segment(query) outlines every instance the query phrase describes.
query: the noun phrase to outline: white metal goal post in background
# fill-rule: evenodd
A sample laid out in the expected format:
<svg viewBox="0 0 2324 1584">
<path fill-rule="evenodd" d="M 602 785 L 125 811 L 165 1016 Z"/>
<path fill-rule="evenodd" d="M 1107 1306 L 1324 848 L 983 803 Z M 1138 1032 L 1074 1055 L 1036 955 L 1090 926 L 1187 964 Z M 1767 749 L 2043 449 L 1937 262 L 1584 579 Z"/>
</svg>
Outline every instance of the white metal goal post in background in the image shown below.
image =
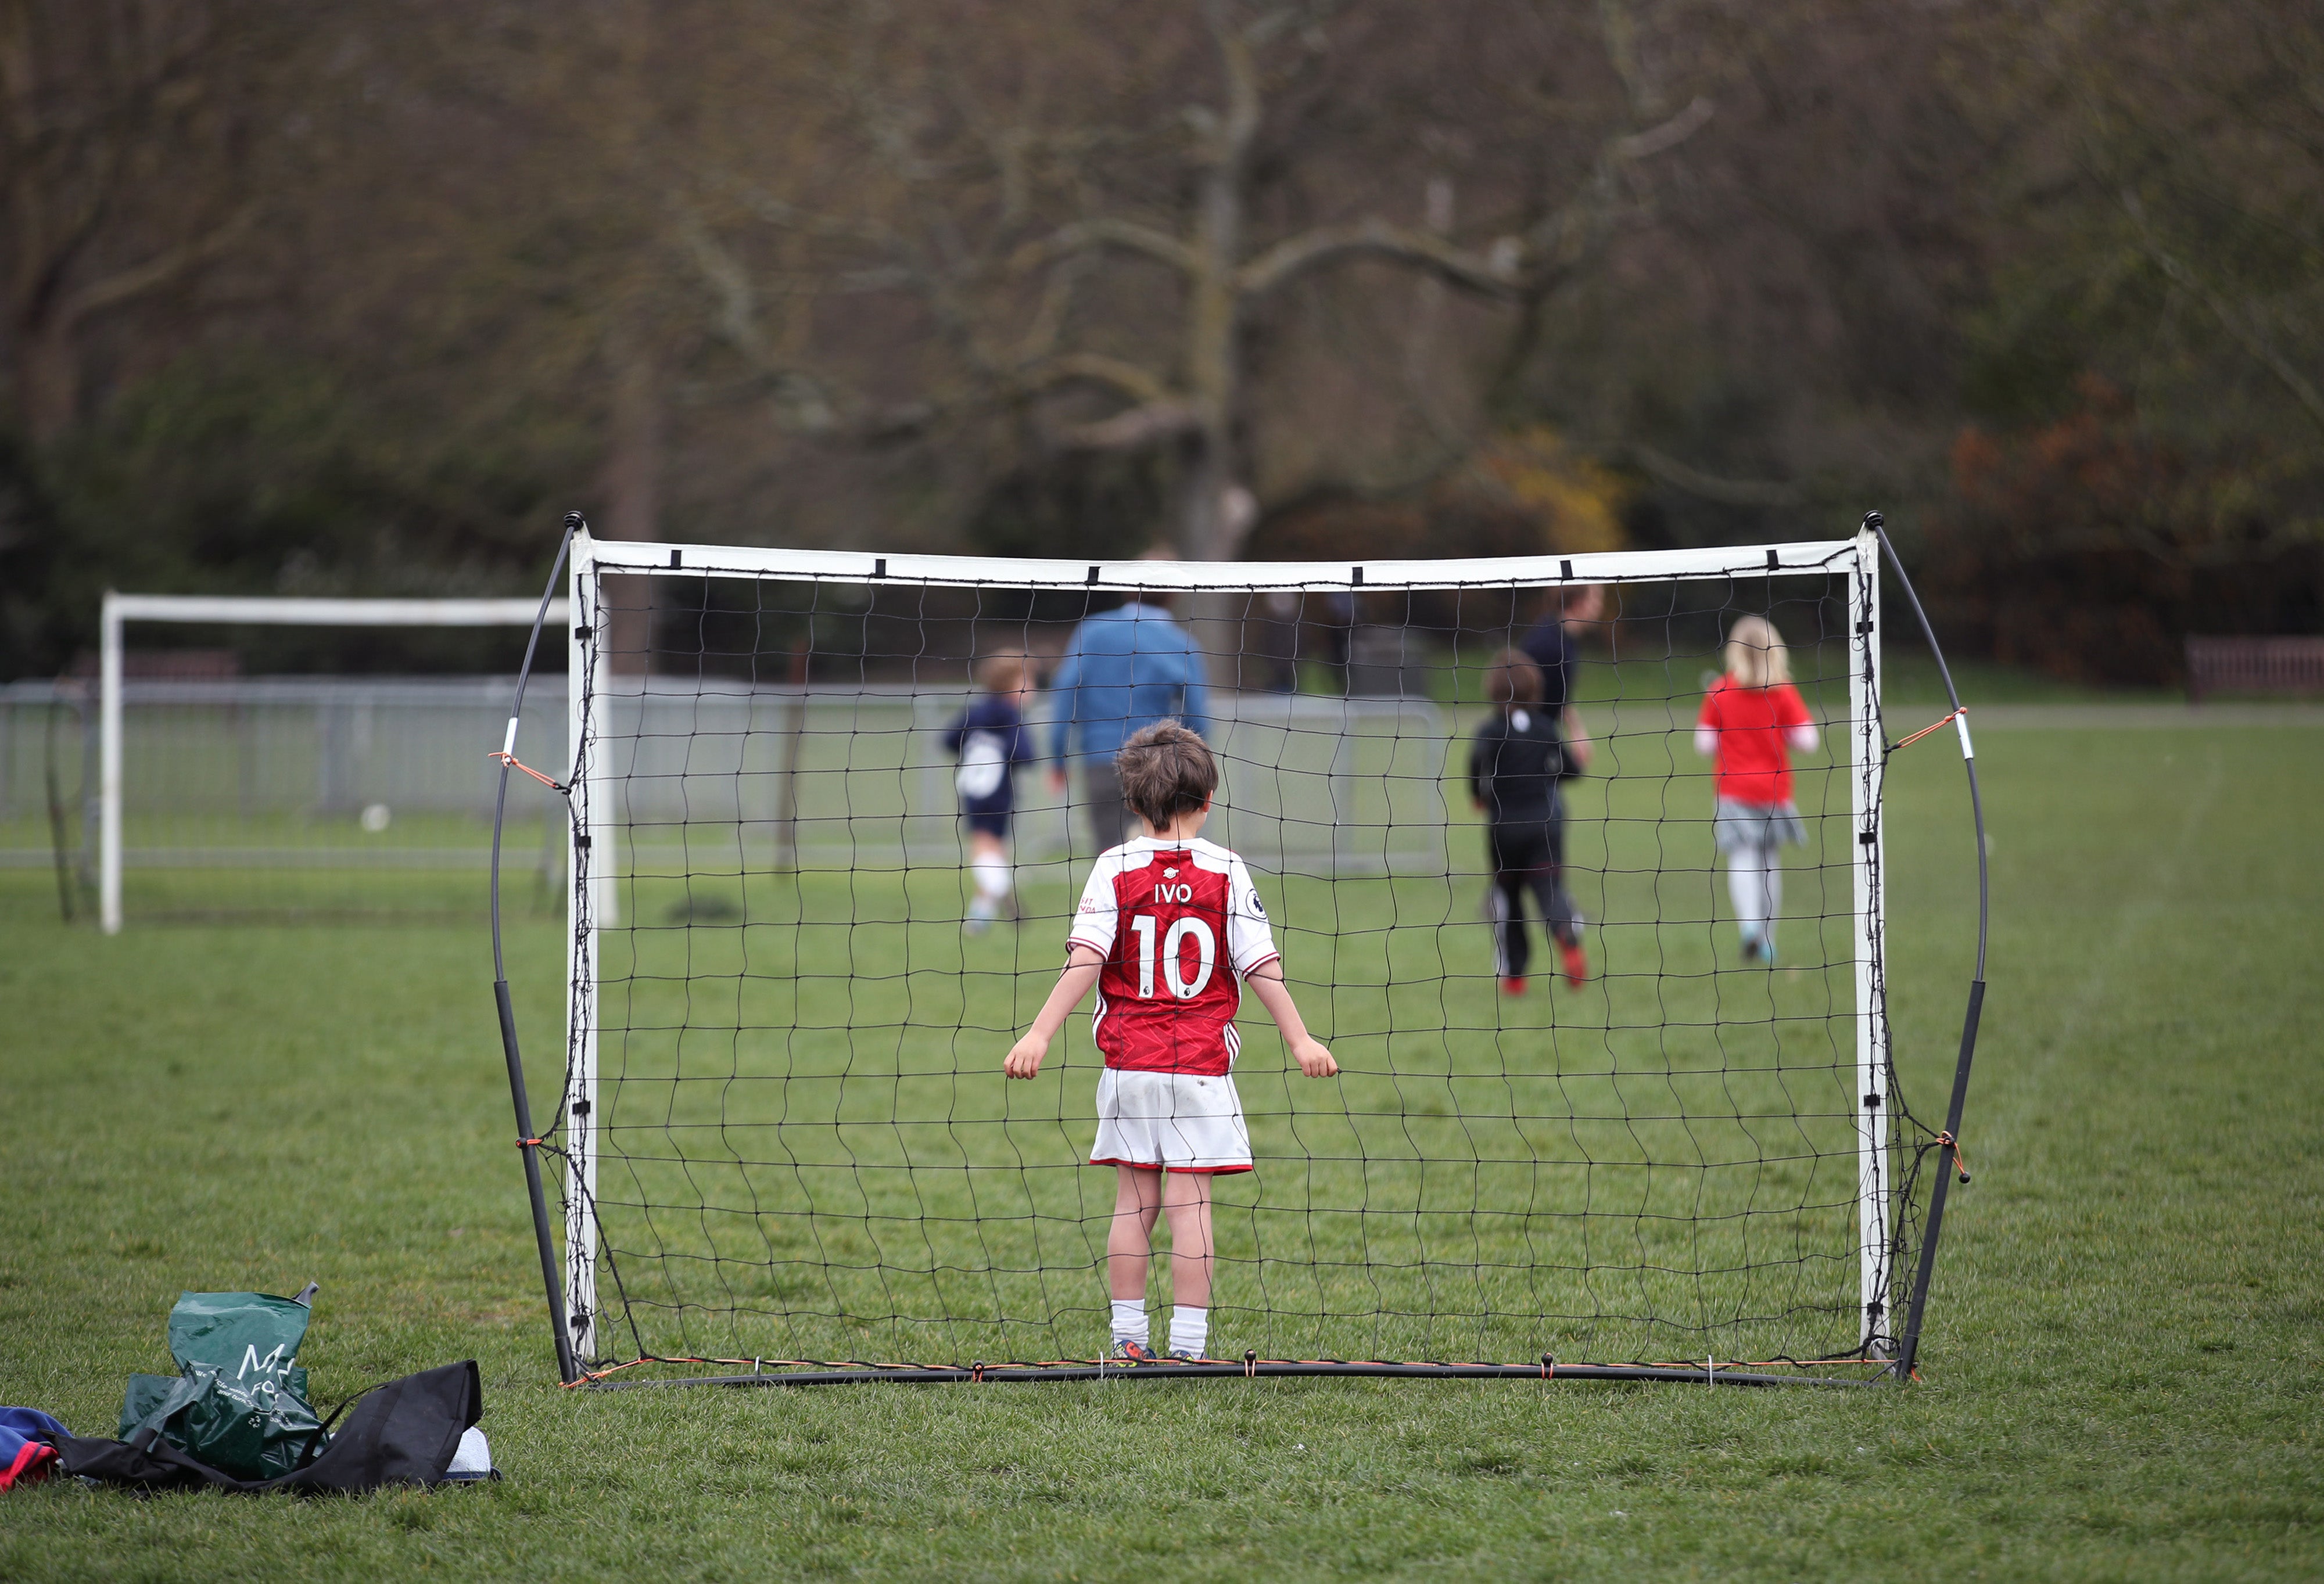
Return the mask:
<svg viewBox="0 0 2324 1584">
<path fill-rule="evenodd" d="M 189 625 L 251 625 L 362 628 L 415 627 L 531 627 L 541 611 L 538 601 L 528 599 L 372 599 L 141 594 L 107 592 L 102 602 L 99 663 L 99 712 L 98 875 L 100 922 L 106 934 L 117 933 L 123 926 L 124 629 L 131 622 Z M 480 766 L 492 745 L 487 742 L 476 748 Z M 554 608 L 553 620 L 563 621 L 562 605 Z"/>
<path fill-rule="evenodd" d="M 572 762 L 562 767 L 573 800 L 567 1078 L 548 1145 L 564 1165 L 562 1246 L 557 1309 L 571 1318 L 558 1348 L 569 1378 L 614 1345 L 605 1331 L 634 1294 L 602 1303 L 599 1170 L 604 1153 L 600 1059 L 607 987 L 600 976 L 600 936 L 616 923 L 626 771 L 598 749 L 624 734 L 615 717 L 624 689 L 609 686 L 605 579 L 744 579 L 817 588 L 952 589 L 1099 595 L 1128 593 L 1364 594 L 1823 576 L 1843 584 L 1849 707 L 1834 735 L 1844 736 L 1853 976 L 1852 1007 L 1856 1268 L 1863 1345 L 1871 1357 L 1893 1358 L 1916 1208 L 1904 1202 L 1919 1163 L 1939 1141 L 1905 1137 L 1891 1085 L 1883 926 L 1881 794 L 1886 751 L 1880 705 L 1880 539 L 1874 519 L 1853 539 L 1750 547 L 1464 561 L 1377 561 L 1354 564 L 1063 562 L 596 541 L 583 530 L 571 538 L 566 622 Z"/>
</svg>

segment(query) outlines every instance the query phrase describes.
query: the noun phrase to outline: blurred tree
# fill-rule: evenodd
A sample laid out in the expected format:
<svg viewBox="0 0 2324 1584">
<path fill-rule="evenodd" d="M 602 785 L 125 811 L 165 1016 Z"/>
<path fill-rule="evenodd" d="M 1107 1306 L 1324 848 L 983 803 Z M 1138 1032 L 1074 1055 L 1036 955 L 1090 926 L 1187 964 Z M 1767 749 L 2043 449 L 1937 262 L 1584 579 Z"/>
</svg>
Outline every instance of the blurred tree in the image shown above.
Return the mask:
<svg viewBox="0 0 2324 1584">
<path fill-rule="evenodd" d="M 2318 18 L 2293 0 L 1978 0 L 1899 8 L 1798 0 L 1738 8 L 1702 0 L 0 0 L 0 409 L 22 486 L 0 566 L 15 668 L 55 664 L 107 578 L 178 587 L 510 590 L 540 576 L 558 511 L 579 504 L 606 533 L 947 549 L 984 543 L 1127 553 L 1155 535 L 1221 554 L 1259 502 L 1430 502 L 1418 521 L 1449 545 L 1620 530 L 1643 543 L 1827 533 L 1882 504 L 1913 552 L 1987 578 L 2106 529 L 2122 554 L 2227 591 L 2260 566 L 2291 589 L 2324 513 L 2323 131 Z M 2095 422 L 2103 475 L 2151 492 L 2079 497 L 2035 464 Z M 1484 484 L 1470 527 L 1434 503 Z M 2204 594 L 2169 609 L 2241 620 Z M 2099 414 L 2084 375 L 2120 394 Z M 1964 603 L 1964 631 L 2000 631 Z"/>
<path fill-rule="evenodd" d="M 2186 633 L 2315 631 L 2324 613 L 2324 546 L 2288 535 L 2256 512 L 2221 508 L 2232 493 L 2232 464 L 2192 458 L 2140 421 L 2126 394 L 2099 377 L 2084 375 L 2080 409 L 2053 423 L 2006 437 L 1965 428 L 1952 448 L 1957 501 L 1930 527 L 1923 580 L 1932 614 L 1973 650 L 2080 680 L 2163 684 L 2181 678 Z"/>
<path fill-rule="evenodd" d="M 36 442 L 55 441 L 82 415 L 92 322 L 174 287 L 248 236 L 258 207 L 239 172 L 238 146 L 247 134 L 266 30 L 255 6 L 235 0 L 0 0 L 0 203 L 5 208 L 6 351 L 13 404 Z"/>
<path fill-rule="evenodd" d="M 1970 641 L 2069 676 L 2160 682 L 2178 677 L 2186 631 L 2314 631 L 2324 626 L 2324 32 L 2312 7 L 2264 0 L 2224 5 L 2173 0 L 2087 0 L 1982 19 L 1963 51 L 1991 69 L 1968 100 L 2001 150 L 1986 240 L 1994 288 L 1972 315 L 1963 394 L 1972 416 L 1952 446 L 1952 500 L 1929 520 L 1927 554 L 1940 606 Z"/>
<path fill-rule="evenodd" d="M 1170 535 L 1185 556 L 1232 557 L 1254 520 L 1250 352 L 1263 311 L 1311 276 L 1358 262 L 1387 264 L 1511 304 L 1545 302 L 1579 269 L 1634 195 L 1628 171 L 1697 132 L 1712 112 L 1701 98 L 1642 127 L 1646 99 L 1622 93 L 1630 0 L 1606 0 L 1589 14 L 1595 91 L 1566 95 L 1556 51 L 1577 37 L 1572 15 L 1545 24 L 1531 7 L 1476 3 L 1431 10 L 1200 0 L 1144 16 L 1134 37 L 1107 25 L 1111 6 L 1063 3 L 1001 9 L 964 2 L 893 11 L 851 8 L 856 164 L 815 209 L 770 196 L 744 171 L 721 172 L 732 201 L 703 200 L 693 237 L 728 343 L 775 375 L 815 392 L 799 405 L 822 427 L 886 438 L 997 412 L 1028 414 L 1042 442 L 1062 450 L 1165 451 L 1179 463 Z M 1364 89 L 1431 99 L 1457 124 L 1462 102 L 1562 118 L 1567 157 L 1499 176 L 1493 216 L 1471 241 L 1453 231 L 1446 178 L 1411 183 L 1443 195 L 1418 226 L 1380 213 L 1379 156 L 1410 141 L 1406 106 L 1370 100 Z M 924 350 L 849 389 L 838 360 L 776 353 L 757 309 L 764 226 L 779 258 L 810 258 L 834 289 L 915 301 Z M 1434 32 L 1458 43 L 1403 53 Z"/>
</svg>

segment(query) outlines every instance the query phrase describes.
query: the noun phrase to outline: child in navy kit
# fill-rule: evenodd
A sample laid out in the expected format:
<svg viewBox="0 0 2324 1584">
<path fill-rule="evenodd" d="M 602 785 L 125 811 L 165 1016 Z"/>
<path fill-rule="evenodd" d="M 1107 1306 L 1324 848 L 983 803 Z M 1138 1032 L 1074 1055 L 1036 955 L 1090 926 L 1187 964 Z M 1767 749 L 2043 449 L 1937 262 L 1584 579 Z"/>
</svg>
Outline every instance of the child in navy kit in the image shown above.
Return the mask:
<svg viewBox="0 0 2324 1584">
<path fill-rule="evenodd" d="M 1145 1292 L 1154 1224 L 1167 1213 L 1171 1234 L 1174 1303 L 1168 1353 L 1176 1359 L 1200 1359 L 1205 1351 L 1213 1248 L 1210 1189 L 1213 1175 L 1252 1170 L 1251 1145 L 1231 1072 L 1240 1044 L 1233 1021 L 1246 981 L 1276 1021 L 1289 1053 L 1308 1077 L 1332 1077 L 1339 1068 L 1327 1049 L 1309 1035 L 1287 990 L 1265 911 L 1240 858 L 1199 837 L 1219 780 L 1215 762 L 1201 736 L 1172 721 L 1133 734 L 1115 760 L 1125 800 L 1149 833 L 1106 851 L 1097 861 L 1077 908 L 1065 970 L 1030 1027 L 1003 1063 L 1009 1078 L 1034 1079 L 1063 1021 L 1093 986 L 1098 991 L 1093 1036 L 1105 1061 L 1097 1092 L 1099 1123 L 1090 1164 L 1117 1167 L 1117 1197 L 1107 1248 L 1114 1360 L 1151 1362 Z"/>
<path fill-rule="evenodd" d="M 1588 978 L 1588 962 L 1581 944 L 1582 918 L 1563 885 L 1563 811 L 1558 783 L 1579 773 L 1560 735 L 1556 719 L 1541 708 L 1542 671 L 1527 655 L 1512 648 L 1498 655 L 1486 672 L 1487 696 L 1496 707 L 1476 733 L 1469 758 L 1468 778 L 1473 804 L 1486 815 L 1489 860 L 1493 876 L 1490 905 L 1496 937 L 1497 971 L 1503 992 L 1514 996 L 1525 993 L 1530 946 L 1526 923 L 1526 897 L 1533 896 L 1545 928 L 1560 953 L 1568 983 L 1578 990 Z"/>
<path fill-rule="evenodd" d="M 1035 740 L 1023 717 L 1032 692 L 1032 669 L 1025 656 L 1007 652 L 988 657 L 977 667 L 977 679 L 983 691 L 945 732 L 944 748 L 958 759 L 955 786 L 969 836 L 973 897 L 965 926 L 970 934 L 983 933 L 1004 904 L 1010 904 L 1013 884 L 1009 846 L 1016 769 L 1035 759 Z"/>
</svg>

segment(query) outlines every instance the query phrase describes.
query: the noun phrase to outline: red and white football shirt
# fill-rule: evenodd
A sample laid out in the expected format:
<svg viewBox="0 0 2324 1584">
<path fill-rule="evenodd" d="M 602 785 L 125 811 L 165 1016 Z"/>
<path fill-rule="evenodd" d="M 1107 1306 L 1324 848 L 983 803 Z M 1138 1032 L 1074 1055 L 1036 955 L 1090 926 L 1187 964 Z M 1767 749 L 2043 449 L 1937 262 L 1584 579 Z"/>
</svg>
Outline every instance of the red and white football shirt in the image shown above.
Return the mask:
<svg viewBox="0 0 2324 1584">
<path fill-rule="evenodd" d="M 1101 855 L 1083 893 L 1068 943 L 1096 950 L 1102 957 L 1093 1035 L 1108 1068 L 1215 1076 L 1229 1073 L 1240 1044 L 1232 1021 L 1239 1008 L 1241 979 L 1278 956 L 1265 912 L 1241 859 L 1207 841 L 1167 842 L 1141 836 Z"/>
</svg>

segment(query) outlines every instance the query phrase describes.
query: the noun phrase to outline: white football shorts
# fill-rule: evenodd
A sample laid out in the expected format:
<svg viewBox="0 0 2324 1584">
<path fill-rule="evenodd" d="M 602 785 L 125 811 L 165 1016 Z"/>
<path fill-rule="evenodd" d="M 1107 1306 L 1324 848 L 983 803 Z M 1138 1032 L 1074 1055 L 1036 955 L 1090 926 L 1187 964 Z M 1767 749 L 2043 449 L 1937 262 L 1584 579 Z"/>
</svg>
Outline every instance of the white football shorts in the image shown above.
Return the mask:
<svg viewBox="0 0 2324 1584">
<path fill-rule="evenodd" d="M 1212 1076 L 1107 1068 L 1101 1075 L 1097 1091 L 1099 1126 L 1090 1164 L 1142 1166 L 1186 1173 L 1225 1174 L 1252 1170 L 1250 1136 L 1231 1076 Z"/>
</svg>

